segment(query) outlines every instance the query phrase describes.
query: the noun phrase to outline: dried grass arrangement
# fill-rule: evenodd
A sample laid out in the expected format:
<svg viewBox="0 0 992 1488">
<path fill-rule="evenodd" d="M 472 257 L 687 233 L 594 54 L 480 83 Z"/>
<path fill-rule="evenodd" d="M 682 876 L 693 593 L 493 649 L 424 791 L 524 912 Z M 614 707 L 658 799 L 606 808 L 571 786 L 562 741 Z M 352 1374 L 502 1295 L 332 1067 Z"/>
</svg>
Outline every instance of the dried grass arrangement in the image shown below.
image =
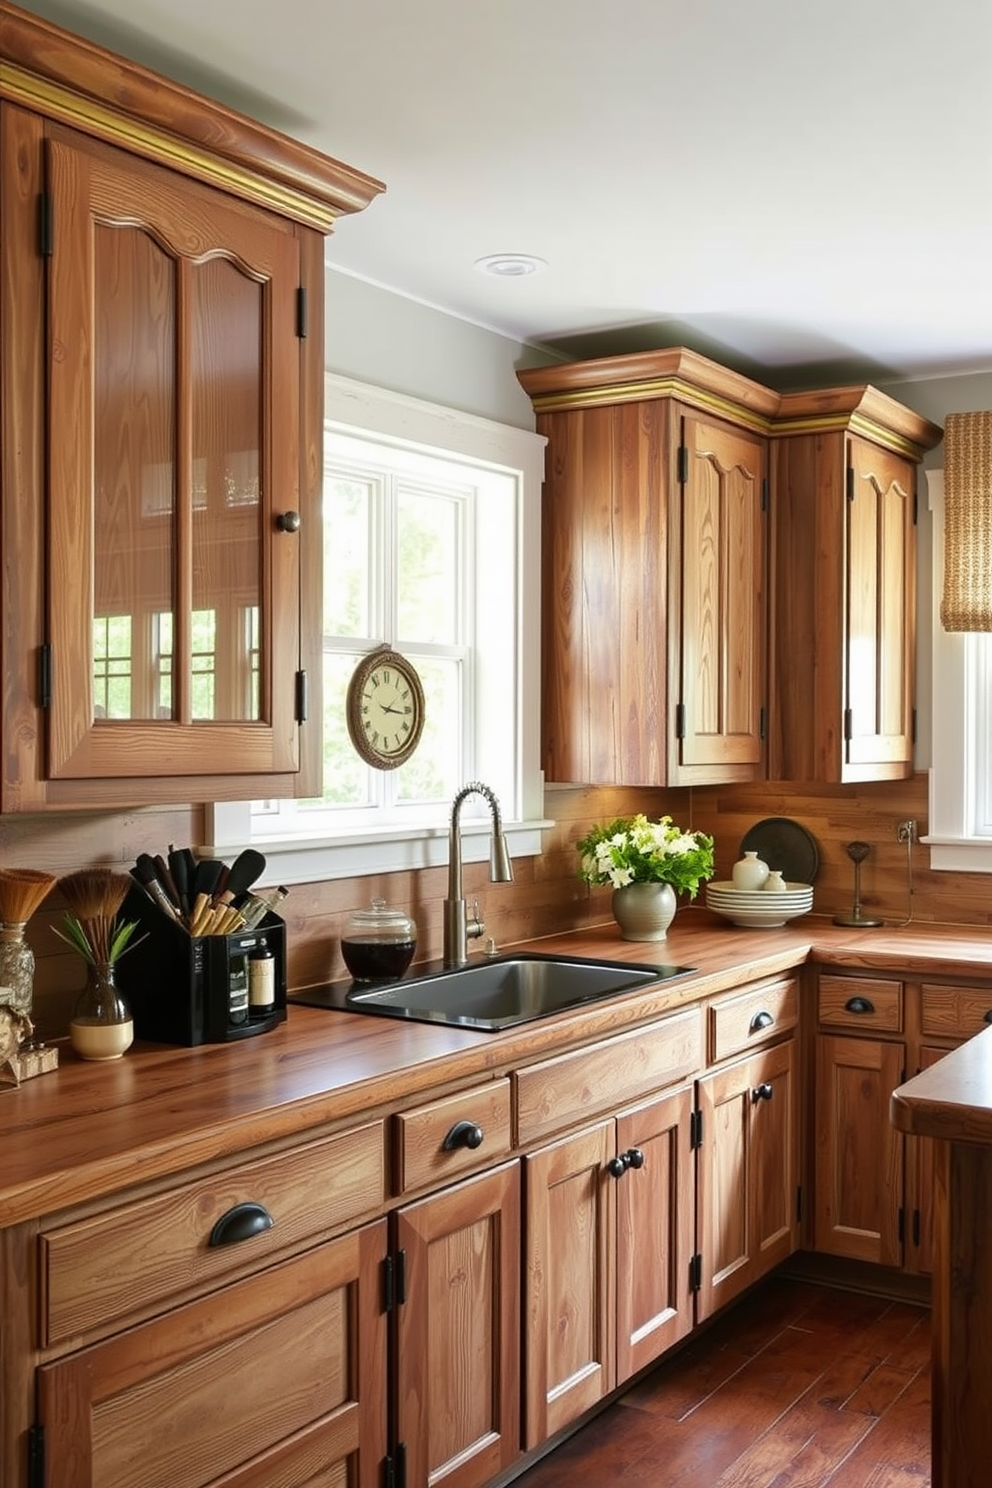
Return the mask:
<svg viewBox="0 0 992 1488">
<path fill-rule="evenodd" d="M 92 966 L 112 966 L 131 944 L 138 921 L 117 922 L 117 916 L 132 883 L 130 876 L 107 868 L 91 868 L 74 872 L 58 880 L 58 886 L 69 907 L 64 915 L 65 933 L 55 931 Z"/>
<path fill-rule="evenodd" d="M 57 881 L 55 875 L 39 870 L 24 868 L 0 868 L 0 921 L 5 925 L 15 926 L 26 925 Z"/>
</svg>

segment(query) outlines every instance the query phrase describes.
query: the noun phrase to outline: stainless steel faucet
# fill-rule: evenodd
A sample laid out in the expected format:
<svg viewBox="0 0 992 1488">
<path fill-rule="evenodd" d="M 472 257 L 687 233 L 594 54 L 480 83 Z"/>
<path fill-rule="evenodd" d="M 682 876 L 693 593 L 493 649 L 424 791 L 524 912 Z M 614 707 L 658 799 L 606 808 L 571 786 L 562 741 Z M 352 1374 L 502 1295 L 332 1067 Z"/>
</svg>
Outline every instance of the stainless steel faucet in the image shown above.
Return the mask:
<svg viewBox="0 0 992 1488">
<path fill-rule="evenodd" d="M 457 967 L 468 963 L 468 939 L 481 937 L 486 927 L 479 918 L 477 904 L 471 919 L 468 914 L 462 887 L 462 860 L 459 821 L 462 802 L 471 794 L 481 794 L 488 803 L 492 821 L 490 856 L 490 881 L 495 882 L 510 882 L 513 878 L 512 864 L 502 827 L 499 803 L 492 789 L 480 782 L 469 782 L 457 793 L 453 801 L 449 837 L 449 864 L 448 893 L 443 905 L 443 963 L 445 967 Z"/>
</svg>

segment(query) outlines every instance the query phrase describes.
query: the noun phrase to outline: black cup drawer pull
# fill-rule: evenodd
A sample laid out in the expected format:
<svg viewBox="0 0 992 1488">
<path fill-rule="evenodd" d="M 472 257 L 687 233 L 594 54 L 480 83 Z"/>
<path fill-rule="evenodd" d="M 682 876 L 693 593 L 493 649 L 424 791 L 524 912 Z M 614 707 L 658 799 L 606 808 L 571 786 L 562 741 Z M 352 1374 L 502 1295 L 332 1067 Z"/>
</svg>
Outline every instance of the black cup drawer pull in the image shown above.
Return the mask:
<svg viewBox="0 0 992 1488">
<path fill-rule="evenodd" d="M 983 1022 L 988 1024 L 992 1024 L 992 1008 L 988 1009 L 983 1016 Z"/>
<path fill-rule="evenodd" d="M 875 1012 L 875 1006 L 869 999 L 862 996 L 852 996 L 845 1004 L 845 1010 L 855 1014 L 871 1014 Z"/>
<path fill-rule="evenodd" d="M 752 1089 L 752 1102 L 755 1104 L 763 1100 L 767 1101 L 772 1099 L 773 1095 L 773 1086 L 766 1082 Z"/>
<path fill-rule="evenodd" d="M 761 1010 L 755 1014 L 751 1020 L 749 1027 L 750 1032 L 757 1032 L 772 1026 L 774 1022 L 774 1018 L 772 1014 L 766 1010 Z"/>
<path fill-rule="evenodd" d="M 464 1148 L 475 1150 L 482 1146 L 484 1139 L 484 1131 L 478 1124 L 465 1120 L 457 1122 L 449 1131 L 442 1144 L 442 1150 L 449 1151 Z"/>
<path fill-rule="evenodd" d="M 247 1201 L 233 1207 L 216 1221 L 209 1238 L 209 1247 L 216 1247 L 241 1243 L 273 1227 L 275 1220 L 263 1204 Z"/>
</svg>

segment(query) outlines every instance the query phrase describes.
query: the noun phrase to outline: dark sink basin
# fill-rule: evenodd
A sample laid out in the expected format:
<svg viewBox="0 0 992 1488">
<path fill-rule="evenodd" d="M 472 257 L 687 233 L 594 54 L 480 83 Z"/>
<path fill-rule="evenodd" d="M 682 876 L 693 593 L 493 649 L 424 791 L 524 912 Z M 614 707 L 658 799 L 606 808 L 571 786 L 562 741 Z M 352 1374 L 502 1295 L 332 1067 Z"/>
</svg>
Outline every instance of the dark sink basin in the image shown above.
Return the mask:
<svg viewBox="0 0 992 1488">
<path fill-rule="evenodd" d="M 343 1000 L 349 1010 L 486 1030 L 503 1029 L 686 973 L 692 969 L 672 966 L 632 966 L 626 963 L 525 953 L 489 958 L 431 975 L 352 989 Z"/>
</svg>

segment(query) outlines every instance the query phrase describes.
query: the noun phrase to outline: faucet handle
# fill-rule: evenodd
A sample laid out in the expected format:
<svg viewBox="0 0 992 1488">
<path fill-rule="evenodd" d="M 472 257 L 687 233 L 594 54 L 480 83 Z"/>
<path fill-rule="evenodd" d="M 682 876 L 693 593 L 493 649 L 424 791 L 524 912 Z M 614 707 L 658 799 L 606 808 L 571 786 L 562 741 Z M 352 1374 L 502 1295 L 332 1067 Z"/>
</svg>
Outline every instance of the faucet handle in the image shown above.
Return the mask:
<svg viewBox="0 0 992 1488">
<path fill-rule="evenodd" d="M 485 925 L 480 916 L 479 905 L 477 899 L 473 902 L 472 915 L 467 919 L 466 926 L 466 938 L 479 938 L 485 933 Z"/>
</svg>

